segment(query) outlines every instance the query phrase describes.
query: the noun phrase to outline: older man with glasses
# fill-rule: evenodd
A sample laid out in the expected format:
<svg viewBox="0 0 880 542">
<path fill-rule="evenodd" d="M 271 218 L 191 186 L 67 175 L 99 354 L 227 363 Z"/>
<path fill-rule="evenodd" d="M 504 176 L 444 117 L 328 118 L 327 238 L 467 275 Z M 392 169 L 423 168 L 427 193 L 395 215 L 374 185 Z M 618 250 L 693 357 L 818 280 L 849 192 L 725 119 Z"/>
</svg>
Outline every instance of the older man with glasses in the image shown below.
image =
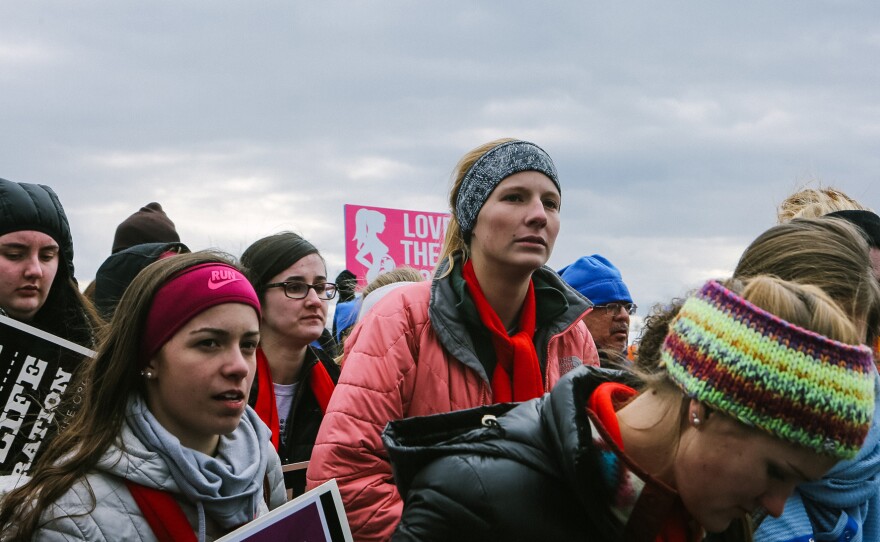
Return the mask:
<svg viewBox="0 0 880 542">
<path fill-rule="evenodd" d="M 630 315 L 634 314 L 637 308 L 626 285 L 623 281 L 620 271 L 608 260 L 599 254 L 583 257 L 559 271 L 560 276 L 571 286 L 591 301 L 595 307 L 583 319 L 593 337 L 600 354 L 600 363 L 604 366 L 620 364 L 625 359 L 630 321 Z"/>
</svg>

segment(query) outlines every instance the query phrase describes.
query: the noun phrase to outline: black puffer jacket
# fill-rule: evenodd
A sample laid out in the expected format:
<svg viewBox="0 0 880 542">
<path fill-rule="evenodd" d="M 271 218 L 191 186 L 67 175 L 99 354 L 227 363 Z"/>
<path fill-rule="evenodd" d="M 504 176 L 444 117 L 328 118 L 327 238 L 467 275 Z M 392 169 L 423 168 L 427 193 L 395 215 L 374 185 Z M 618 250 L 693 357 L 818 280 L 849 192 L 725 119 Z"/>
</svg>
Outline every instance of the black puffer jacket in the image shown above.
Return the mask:
<svg viewBox="0 0 880 542">
<path fill-rule="evenodd" d="M 544 397 L 519 404 L 504 404 L 438 415 L 390 422 L 382 436 L 394 467 L 395 480 L 405 503 L 402 519 L 394 535 L 394 541 L 549 541 L 654 541 L 670 507 L 676 503 L 676 494 L 624 462 L 611 440 L 585 407 L 594 389 L 603 382 L 630 380 L 626 373 L 584 366 L 570 372 Z M 615 503 L 623 493 L 632 493 L 633 509 Z"/>
<path fill-rule="evenodd" d="M 74 251 L 69 223 L 63 208 L 55 192 L 49 186 L 13 182 L 0 178 L 0 235 L 17 231 L 30 230 L 42 232 L 53 238 L 59 245 L 60 258 L 58 270 L 44 305 L 29 323 L 40 329 L 91 349 L 94 343 L 94 321 L 90 307 L 86 307 L 84 299 L 77 289 L 73 263 Z"/>
</svg>

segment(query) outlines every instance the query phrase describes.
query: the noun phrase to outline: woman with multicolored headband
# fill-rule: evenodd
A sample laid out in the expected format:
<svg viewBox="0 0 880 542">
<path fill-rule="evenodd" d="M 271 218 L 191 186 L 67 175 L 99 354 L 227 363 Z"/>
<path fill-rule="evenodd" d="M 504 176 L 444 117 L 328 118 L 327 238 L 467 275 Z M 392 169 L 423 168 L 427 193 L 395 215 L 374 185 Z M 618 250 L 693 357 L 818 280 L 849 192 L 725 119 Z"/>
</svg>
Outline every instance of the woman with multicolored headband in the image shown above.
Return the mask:
<svg viewBox="0 0 880 542">
<path fill-rule="evenodd" d="M 495 403 L 533 399 L 550 390 L 564 373 L 586 363 L 599 364 L 594 344 L 581 319 L 591 305 L 544 265 L 550 256 L 560 227 L 561 188 L 554 163 L 543 149 L 526 141 L 506 139 L 487 143 L 466 154 L 456 167 L 450 199 L 452 214 L 433 281 L 402 286 L 389 293 L 369 311 L 347 339 L 342 373 L 318 435 L 306 479 L 311 487 L 334 477 L 339 485 L 354 537 L 358 542 L 388 540 L 399 520 L 402 505 L 379 433 L 389 420 L 452 411 Z"/>
<path fill-rule="evenodd" d="M 160 260 L 139 273 L 123 296 L 95 360 L 84 366 L 82 408 L 36 463 L 29 481 L 0 500 L 0 540 L 154 540 L 196 541 L 213 540 L 286 501 L 279 457 L 270 443 L 270 432 L 246 402 L 255 369 L 261 310 L 255 291 L 241 271 L 220 255 L 201 252 Z"/>
<path fill-rule="evenodd" d="M 659 370 L 637 381 L 633 375 L 585 367 L 569 374 L 545 397 L 518 405 L 502 405 L 390 423 L 384 434 L 406 508 L 393 540 L 581 540 L 690 542 L 704 539 L 707 531 L 722 540 L 751 540 L 751 533 L 743 520 L 759 507 L 776 516 L 797 484 L 819 478 L 838 461 L 856 455 L 872 424 L 875 370 L 871 349 L 860 345 L 863 333 L 821 289 L 761 275 L 746 282 L 709 282 L 683 304 L 661 346 Z"/>
</svg>

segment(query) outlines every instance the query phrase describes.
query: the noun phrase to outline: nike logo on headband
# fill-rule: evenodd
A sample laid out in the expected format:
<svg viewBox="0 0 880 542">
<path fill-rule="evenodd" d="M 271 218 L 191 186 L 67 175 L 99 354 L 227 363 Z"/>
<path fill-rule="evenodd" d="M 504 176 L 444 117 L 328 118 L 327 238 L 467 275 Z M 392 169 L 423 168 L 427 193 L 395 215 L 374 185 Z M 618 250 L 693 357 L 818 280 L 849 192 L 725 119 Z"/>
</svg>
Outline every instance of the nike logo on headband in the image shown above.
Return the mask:
<svg viewBox="0 0 880 542">
<path fill-rule="evenodd" d="M 223 270 L 219 271 L 212 271 L 211 276 L 208 282 L 208 289 L 215 290 L 224 286 L 230 283 L 242 280 L 241 277 L 236 276 L 236 274 L 230 270 Z"/>
</svg>

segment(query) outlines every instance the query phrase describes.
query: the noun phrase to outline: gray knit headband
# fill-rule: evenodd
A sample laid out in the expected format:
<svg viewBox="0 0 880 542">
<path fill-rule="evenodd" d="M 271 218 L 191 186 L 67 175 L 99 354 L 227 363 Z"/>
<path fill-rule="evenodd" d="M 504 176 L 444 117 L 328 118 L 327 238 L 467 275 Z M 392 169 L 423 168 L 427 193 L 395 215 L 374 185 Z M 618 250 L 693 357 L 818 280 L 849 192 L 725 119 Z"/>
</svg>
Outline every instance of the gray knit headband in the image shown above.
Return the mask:
<svg viewBox="0 0 880 542">
<path fill-rule="evenodd" d="M 524 171 L 537 171 L 544 174 L 552 180 L 561 195 L 561 190 L 554 164 L 548 154 L 534 143 L 516 140 L 500 144 L 482 155 L 465 174 L 460 187 L 455 207 L 456 217 L 463 235 L 469 236 L 474 226 L 479 212 L 491 193 L 502 180 L 516 173 Z"/>
</svg>

